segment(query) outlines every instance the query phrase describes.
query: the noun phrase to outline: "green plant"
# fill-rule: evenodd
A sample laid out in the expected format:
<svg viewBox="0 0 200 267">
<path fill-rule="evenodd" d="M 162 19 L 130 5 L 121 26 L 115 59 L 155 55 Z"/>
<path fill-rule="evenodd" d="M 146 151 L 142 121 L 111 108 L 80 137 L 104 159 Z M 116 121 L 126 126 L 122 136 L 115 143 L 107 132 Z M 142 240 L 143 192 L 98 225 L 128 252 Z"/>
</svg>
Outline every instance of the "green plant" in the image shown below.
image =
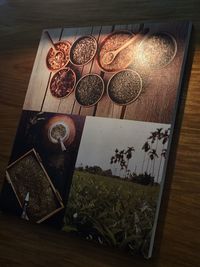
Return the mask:
<svg viewBox="0 0 200 267">
<path fill-rule="evenodd" d="M 68 232 L 70 231 L 87 239 L 92 239 L 102 244 L 106 244 L 111 246 L 120 248 L 124 250 L 129 250 L 136 253 L 142 249 L 147 236 L 153 225 L 159 187 L 146 186 L 123 180 L 105 176 L 84 172 L 75 171 L 72 184 L 65 217 L 65 225 L 63 229 Z"/>
</svg>

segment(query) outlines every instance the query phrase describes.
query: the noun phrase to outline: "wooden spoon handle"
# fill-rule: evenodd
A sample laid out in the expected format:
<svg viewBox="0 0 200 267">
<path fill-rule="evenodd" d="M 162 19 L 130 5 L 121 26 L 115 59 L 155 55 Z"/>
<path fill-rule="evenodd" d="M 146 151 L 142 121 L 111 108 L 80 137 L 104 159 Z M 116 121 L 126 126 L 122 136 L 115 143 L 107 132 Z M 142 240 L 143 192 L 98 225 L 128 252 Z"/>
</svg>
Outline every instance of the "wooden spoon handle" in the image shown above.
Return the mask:
<svg viewBox="0 0 200 267">
<path fill-rule="evenodd" d="M 54 43 L 48 31 L 45 31 L 45 32 L 49 39 L 53 47 L 57 50 L 57 48 L 56 48 Z"/>
<path fill-rule="evenodd" d="M 116 50 L 115 49 L 115 54 L 117 54 L 122 50 L 128 46 L 134 41 L 135 41 L 141 37 L 141 33 L 143 35 L 147 33 L 149 30 L 150 29 L 146 29 L 142 30 L 135 35 L 128 41 L 124 43 L 121 47 Z"/>
<path fill-rule="evenodd" d="M 61 148 L 62 151 L 66 151 L 66 148 L 62 140 L 61 139 L 60 137 L 59 140 L 59 141 Z"/>
</svg>

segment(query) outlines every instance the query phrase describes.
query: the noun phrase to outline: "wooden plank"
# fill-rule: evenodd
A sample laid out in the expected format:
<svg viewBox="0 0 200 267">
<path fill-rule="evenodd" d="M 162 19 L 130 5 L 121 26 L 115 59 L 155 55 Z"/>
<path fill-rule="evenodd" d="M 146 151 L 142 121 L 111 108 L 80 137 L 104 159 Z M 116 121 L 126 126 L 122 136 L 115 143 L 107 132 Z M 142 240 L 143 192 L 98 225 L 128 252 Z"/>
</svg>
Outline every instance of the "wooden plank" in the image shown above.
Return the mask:
<svg viewBox="0 0 200 267">
<path fill-rule="evenodd" d="M 82 75 L 84 75 L 88 73 L 92 73 L 99 74 L 100 76 L 101 71 L 98 65 L 97 60 L 97 54 L 95 57 L 90 63 L 85 66 L 83 71 Z M 85 116 L 93 116 L 95 112 L 96 107 L 94 106 L 90 107 L 86 107 L 88 108 L 82 107 L 80 111 L 80 115 Z M 101 26 L 95 26 L 94 28 L 93 26 L 92 34 L 96 39 L 97 41 L 97 45 L 99 42 L 100 34 L 101 30 Z"/>
<path fill-rule="evenodd" d="M 143 25 L 139 24 L 128 24 L 127 26 L 127 30 L 133 33 L 133 34 L 137 34 L 142 27 L 141 26 Z M 127 105 L 123 106 L 122 105 L 120 112 L 121 113 L 117 116 L 120 116 L 121 119 L 124 119 L 124 113 L 125 115 Z M 135 70 L 135 68 L 131 63 L 129 67 L 128 65 L 128 69 L 132 69 Z M 134 105 L 132 102 L 130 105 Z M 135 46 L 135 44 L 133 47 L 134 50 Z"/>
<path fill-rule="evenodd" d="M 95 116 L 106 117 L 112 117 L 112 102 L 107 95 L 106 90 L 102 98 L 97 105 L 96 109 Z M 113 31 L 114 27 L 112 26 L 102 26 L 102 27 L 99 40 L 99 45 L 101 45 L 101 43 L 106 36 Z M 101 76 L 104 80 L 105 86 L 106 89 L 108 80 L 111 76 L 111 74 L 107 73 L 108 72 L 101 71 Z"/>
<path fill-rule="evenodd" d="M 75 93 L 73 92 L 67 97 L 60 100 L 53 97 L 51 95 L 50 91 L 48 90 L 46 99 L 45 103 L 50 109 L 51 107 L 51 111 L 63 113 L 68 113 L 79 114 L 80 106 L 75 99 Z M 72 43 L 71 44 L 80 37 L 91 33 L 91 27 L 83 27 L 79 28 L 74 28 L 64 29 L 62 36 L 62 40 L 67 40 Z M 75 71 L 78 80 L 81 75 L 82 75 L 83 67 L 74 66 L 72 63 L 68 65 Z"/>
<path fill-rule="evenodd" d="M 175 102 L 181 69 L 181 65 L 183 58 L 183 40 L 186 38 L 184 30 L 187 25 L 181 25 L 178 23 L 176 24 L 144 24 L 144 27 L 148 27 L 150 30 L 149 34 L 154 33 L 158 31 L 169 32 L 174 36 L 177 41 L 177 45 L 178 49 L 177 53 L 174 59 L 170 64 L 163 68 L 156 70 L 150 70 L 147 83 L 144 91 L 140 98 L 130 105 L 127 106 L 124 116 L 125 119 L 137 119 L 147 121 L 155 122 L 170 123 L 172 118 Z"/>
<path fill-rule="evenodd" d="M 117 119 L 121 118 L 122 111 L 123 107 L 112 102 L 112 113 L 111 117 L 114 118 L 119 118 Z M 115 31 L 120 30 L 128 30 L 128 25 L 116 25 L 114 29 Z"/>
<path fill-rule="evenodd" d="M 46 65 L 46 56 L 48 52 L 48 51 L 51 47 L 51 44 L 49 39 L 44 30 L 42 34 L 37 53 L 32 72 L 30 79 L 26 96 L 24 104 L 23 109 L 34 110 L 41 110 L 46 92 L 48 80 L 49 80 L 50 71 L 48 69 Z M 50 29 L 48 31 L 53 41 L 56 42 L 58 41 L 61 33 L 61 29 Z"/>
<path fill-rule="evenodd" d="M 80 38 L 82 36 L 87 35 L 91 35 L 92 33 L 92 27 L 83 27 L 78 29 L 77 37 L 76 39 Z M 74 96 L 74 103 L 72 111 L 72 114 L 80 114 L 81 108 L 80 104 L 75 100 L 75 93 Z M 77 68 L 79 72 L 79 77 L 82 77 L 84 72 L 83 71 L 85 67 L 87 71 L 87 65 L 86 65 L 82 67 L 79 67 Z"/>
<path fill-rule="evenodd" d="M 53 76 L 56 72 L 51 72 L 49 80 L 47 86 L 47 90 L 45 98 L 42 109 L 42 111 L 50 112 L 49 111 L 53 112 L 57 112 L 58 110 L 59 105 L 60 103 L 60 99 L 57 98 L 53 96 L 52 95 L 50 91 L 50 82 Z M 60 41 L 62 37 L 62 28 L 61 31 L 60 37 L 58 41 Z"/>
<path fill-rule="evenodd" d="M 69 115 L 72 111 L 73 106 L 74 102 L 74 94 L 73 92 L 68 96 L 60 100 L 58 105 L 57 112 L 62 113 L 69 113 Z M 71 46 L 76 39 L 77 34 L 78 30 L 78 28 L 64 28 L 61 39 L 63 41 L 69 41 L 71 44 Z M 72 64 L 69 63 L 68 66 L 72 68 L 75 72 L 75 70 L 72 65 Z"/>
</svg>

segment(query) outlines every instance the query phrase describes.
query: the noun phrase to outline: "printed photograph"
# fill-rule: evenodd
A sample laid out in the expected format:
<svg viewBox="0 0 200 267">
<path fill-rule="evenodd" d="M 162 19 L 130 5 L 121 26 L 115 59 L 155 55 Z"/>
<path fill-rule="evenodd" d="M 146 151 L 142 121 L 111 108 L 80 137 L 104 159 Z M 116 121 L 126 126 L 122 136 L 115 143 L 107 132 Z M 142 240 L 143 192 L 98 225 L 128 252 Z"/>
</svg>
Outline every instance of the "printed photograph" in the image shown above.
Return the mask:
<svg viewBox="0 0 200 267">
<path fill-rule="evenodd" d="M 90 117 L 86 117 L 85 123 L 77 158 L 65 215 L 63 230 L 77 236 L 103 244 L 129 251 L 134 254 L 140 253 L 144 254 L 148 252 L 151 233 L 154 222 L 160 187 L 163 180 L 163 172 L 168 150 L 168 143 L 170 132 L 170 124 L 151 123 L 125 120 Z"/>
<path fill-rule="evenodd" d="M 80 141 L 84 124 L 85 118 L 80 116 L 30 111 L 23 111 L 17 132 L 10 160 L 6 172 L 6 178 L 0 198 L 0 202 L 2 210 L 13 213 L 22 218 L 34 222 L 39 223 L 43 222 L 54 226 L 59 229 L 63 223 L 64 210 L 66 201 L 68 195 L 77 155 Z"/>
<path fill-rule="evenodd" d="M 47 112 L 52 112 L 91 116 L 104 117 L 162 123 L 171 123 L 173 117 L 182 69 L 184 56 L 187 45 L 189 23 L 185 22 L 168 23 L 150 23 L 119 25 L 48 29 L 43 31 L 23 108 L 27 110 L 41 110 Z"/>
</svg>

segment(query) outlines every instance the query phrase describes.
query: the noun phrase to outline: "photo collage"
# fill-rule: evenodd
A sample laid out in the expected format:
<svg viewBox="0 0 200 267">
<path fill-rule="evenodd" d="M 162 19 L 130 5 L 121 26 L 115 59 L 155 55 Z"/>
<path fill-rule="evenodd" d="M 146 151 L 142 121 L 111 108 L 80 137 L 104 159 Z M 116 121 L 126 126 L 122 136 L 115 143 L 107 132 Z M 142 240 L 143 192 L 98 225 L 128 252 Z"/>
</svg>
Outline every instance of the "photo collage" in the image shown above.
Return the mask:
<svg viewBox="0 0 200 267">
<path fill-rule="evenodd" d="M 45 29 L 42 33 L 25 100 L 9 163 L 6 172 L 6 177 L 0 197 L 0 205 L 1 209 L 29 221 L 50 225 L 70 235 L 127 251 L 132 254 L 141 254 L 147 258 L 151 256 L 161 196 L 165 177 L 182 78 L 186 57 L 191 26 L 188 22 L 151 23 L 70 28 Z"/>
</svg>

